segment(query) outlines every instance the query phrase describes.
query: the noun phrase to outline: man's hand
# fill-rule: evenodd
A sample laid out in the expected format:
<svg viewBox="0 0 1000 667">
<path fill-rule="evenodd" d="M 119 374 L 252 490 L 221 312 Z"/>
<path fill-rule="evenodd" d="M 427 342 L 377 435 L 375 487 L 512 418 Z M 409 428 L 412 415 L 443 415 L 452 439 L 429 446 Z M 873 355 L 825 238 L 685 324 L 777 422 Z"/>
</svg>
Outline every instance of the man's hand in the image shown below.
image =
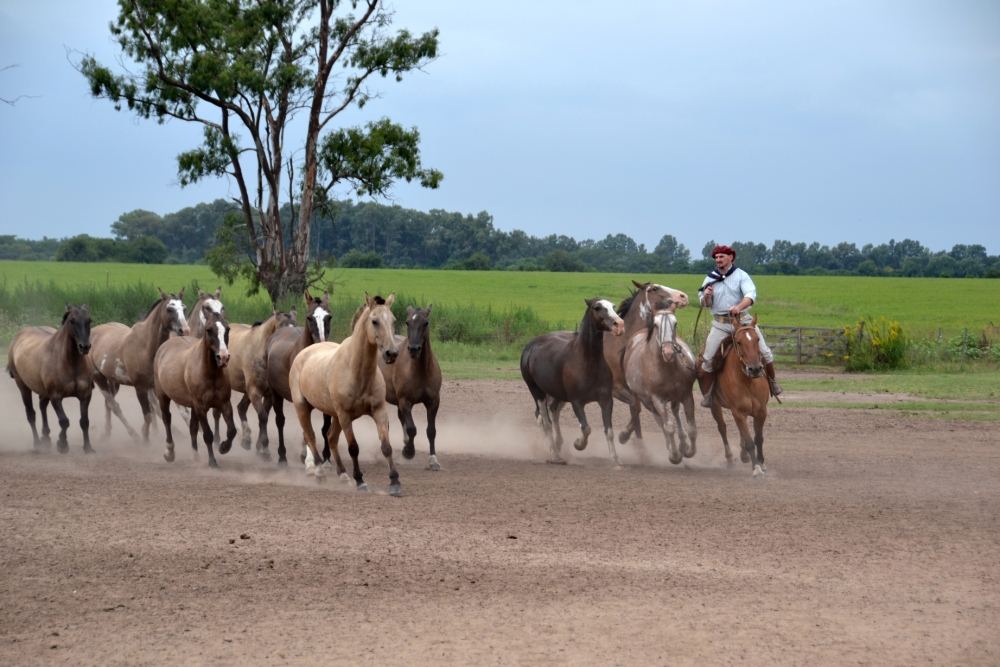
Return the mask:
<svg viewBox="0 0 1000 667">
<path fill-rule="evenodd" d="M 708 285 L 703 291 L 703 304 L 707 306 L 711 304 L 713 291 L 713 287 Z"/>
<path fill-rule="evenodd" d="M 740 307 L 739 305 L 736 305 L 729 308 L 728 311 L 729 315 L 734 317 L 739 316 L 740 312 L 741 312 Z"/>
</svg>

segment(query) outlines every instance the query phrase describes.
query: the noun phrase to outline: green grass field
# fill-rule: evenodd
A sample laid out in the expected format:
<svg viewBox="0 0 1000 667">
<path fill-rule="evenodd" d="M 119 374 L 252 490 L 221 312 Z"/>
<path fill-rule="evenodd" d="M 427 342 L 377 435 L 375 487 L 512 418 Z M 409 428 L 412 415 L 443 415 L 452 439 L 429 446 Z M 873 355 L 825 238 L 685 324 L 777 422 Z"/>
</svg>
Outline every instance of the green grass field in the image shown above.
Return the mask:
<svg viewBox="0 0 1000 667">
<path fill-rule="evenodd" d="M 920 336 L 935 335 L 940 326 L 945 337 L 956 335 L 965 327 L 975 332 L 1000 322 L 1000 281 L 980 279 L 879 278 L 855 277 L 757 276 L 759 300 L 753 311 L 763 324 L 832 327 L 849 326 L 865 315 L 898 320 L 908 333 Z M 539 317 L 556 326 L 572 326 L 581 318 L 584 308 L 583 299 L 599 295 L 618 301 L 626 297 L 633 278 L 640 281 L 651 280 L 685 291 L 694 302 L 702 277 L 694 275 L 636 275 L 589 273 L 479 272 L 379 269 L 331 269 L 326 276 L 335 280 L 339 294 L 359 295 L 364 291 L 385 294 L 393 290 L 425 302 L 458 305 L 473 304 L 503 309 L 513 305 L 529 305 Z M 12 284 L 28 280 L 70 285 L 130 285 L 142 280 L 172 292 L 196 279 L 205 289 L 220 284 L 207 266 L 76 263 L 4 261 L 0 263 L 0 279 Z M 689 335 L 698 310 L 696 306 L 678 312 L 683 333 Z M 241 294 L 241 287 L 224 288 L 224 293 Z M 261 296 L 261 308 L 266 309 L 266 298 Z"/>
</svg>

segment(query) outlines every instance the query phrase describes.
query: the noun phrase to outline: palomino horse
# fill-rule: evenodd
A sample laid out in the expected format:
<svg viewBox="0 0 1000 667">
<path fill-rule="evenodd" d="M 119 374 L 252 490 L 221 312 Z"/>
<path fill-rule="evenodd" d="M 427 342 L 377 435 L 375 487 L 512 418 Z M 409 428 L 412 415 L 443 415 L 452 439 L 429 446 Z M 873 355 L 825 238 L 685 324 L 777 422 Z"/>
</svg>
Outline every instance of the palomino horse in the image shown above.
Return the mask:
<svg viewBox="0 0 1000 667">
<path fill-rule="evenodd" d="M 720 350 L 720 355 L 724 355 L 723 361 L 716 357 L 712 367 L 719 369 L 714 387 L 714 398 L 711 411 L 723 440 L 728 465 L 733 465 L 733 458 L 727 438 L 727 430 L 722 410 L 727 407 L 731 412 L 741 437 L 741 460 L 752 464 L 753 477 L 763 477 L 766 471 L 763 452 L 763 429 L 767 416 L 767 408 L 770 392 L 759 350 L 759 339 L 756 329 L 757 316 L 750 323 L 741 324 L 738 317 L 731 318 L 735 330 Z M 702 380 L 702 361 L 703 347 L 697 362 L 699 384 Z M 754 435 L 752 439 L 747 421 L 750 415 L 754 421 Z"/>
<path fill-rule="evenodd" d="M 637 290 L 619 305 L 616 312 L 624 319 L 625 335 L 620 337 L 605 333 L 604 355 L 613 375 L 613 396 L 630 407 L 630 420 L 626 430 L 619 434 L 619 443 L 624 444 L 635 433 L 637 445 L 640 449 L 644 446 L 639 416 L 641 409 L 641 402 L 637 400 L 629 389 L 623 369 L 622 362 L 627 342 L 633 336 L 640 332 L 646 332 L 652 323 L 652 313 L 670 309 L 682 308 L 688 305 L 688 297 L 684 292 L 662 285 L 649 282 L 642 284 L 632 280 Z"/>
<path fill-rule="evenodd" d="M 213 312 L 207 305 L 202 307 L 205 315 L 205 331 L 201 340 L 188 336 L 171 338 L 161 345 L 154 358 L 154 383 L 168 443 L 163 457 L 169 462 L 174 461 L 174 446 L 171 425 L 170 403 L 173 401 L 191 410 L 192 415 L 189 426 L 193 449 L 196 456 L 198 429 L 200 424 L 208 453 L 209 467 L 218 468 L 213 449 L 213 436 L 208 419 L 209 409 L 220 409 L 228 426 L 226 440 L 220 443 L 219 454 L 227 454 L 237 433 L 233 418 L 230 383 L 225 368 L 231 358 L 227 346 L 229 327 L 220 314 Z"/>
<path fill-rule="evenodd" d="M 386 299 L 366 295 L 364 311 L 357 317 L 354 331 L 340 344 L 329 342 L 315 344 L 300 352 L 293 362 L 289 377 L 292 399 L 312 460 L 307 459 L 307 471 L 315 461 L 315 475 L 322 479 L 324 468 L 317 449 L 311 419 L 312 410 L 317 409 L 332 418 L 325 435 L 327 443 L 332 452 L 340 478 L 346 482 L 347 474 L 340 456 L 338 445 L 340 432 L 344 431 L 353 465 L 354 478 L 359 491 L 367 491 L 358 462 L 359 447 L 352 426 L 353 421 L 364 415 L 371 416 L 376 424 L 383 455 L 388 463 L 390 475 L 390 495 L 401 495 L 401 487 L 393 461 L 389 435 L 388 411 L 385 396 L 386 390 L 383 375 L 379 370 L 376 357 L 380 355 L 387 364 L 394 363 L 399 353 L 393 333 L 395 321 L 391 311 L 394 293 Z"/>
<path fill-rule="evenodd" d="M 432 303 L 425 310 L 408 306 L 406 323 L 408 336 L 395 336 L 396 346 L 401 348 L 406 341 L 407 352 L 401 354 L 391 367 L 379 356 L 379 367 L 382 372 L 386 388 L 386 401 L 398 407 L 398 416 L 404 431 L 404 446 L 402 452 L 404 458 L 411 459 L 415 454 L 414 441 L 417 431 L 412 415 L 412 408 L 421 402 L 427 410 L 427 434 L 430 450 L 429 469 L 436 471 L 441 469 L 435 453 L 436 417 L 439 408 L 442 379 L 441 371 L 430 344 L 429 321 Z"/>
<path fill-rule="evenodd" d="M 207 293 L 198 288 L 198 299 L 191 309 L 191 335 L 196 338 L 201 338 L 204 333 L 206 320 L 203 307 L 207 305 L 212 312 L 221 314 L 223 319 L 227 319 L 225 307 L 220 299 L 221 295 L 221 285 L 213 294 Z"/>
<path fill-rule="evenodd" d="M 242 430 L 241 446 L 245 449 L 250 449 L 251 433 L 247 418 L 247 410 L 252 404 L 258 416 L 259 432 L 256 447 L 258 453 L 264 452 L 268 446 L 267 423 L 272 401 L 266 375 L 265 354 L 268 340 L 275 331 L 283 327 L 295 327 L 296 315 L 294 307 L 289 314 L 275 309 L 272 316 L 251 326 L 243 324 L 231 324 L 229 348 L 230 358 L 227 370 L 232 390 L 244 394 L 237 408 Z M 216 432 L 218 432 L 218 412 L 216 412 Z"/>
<path fill-rule="evenodd" d="M 154 393 L 153 364 L 157 350 L 169 337 L 172 332 L 180 336 L 186 336 L 191 333 L 185 317 L 182 288 L 177 295 L 164 293 L 160 288 L 160 300 L 154 303 L 144 318 L 131 328 L 121 323 L 110 323 L 99 325 L 93 329 L 91 358 L 94 368 L 94 382 L 106 400 L 106 435 L 111 433 L 111 411 L 119 418 L 133 438 L 139 437 L 126 420 L 115 398 L 120 385 L 129 385 L 134 387 L 142 410 L 144 422 L 142 430 L 143 441 L 148 441 L 149 430 L 153 417 L 151 402 L 155 403 L 157 399 Z"/>
<path fill-rule="evenodd" d="M 287 465 L 283 428 L 285 423 L 283 404 L 285 400 L 291 400 L 291 392 L 289 382 L 289 374 L 293 361 L 302 350 L 315 343 L 327 341 L 330 333 L 331 316 L 329 306 L 329 295 L 325 291 L 322 299 L 314 297 L 306 289 L 305 294 L 307 309 L 305 327 L 284 327 L 277 329 L 267 342 L 265 357 L 267 385 L 271 392 L 271 396 L 279 438 L 278 459 L 279 466 Z M 270 458 L 266 443 L 260 454 L 266 459 Z M 329 426 L 328 418 L 324 418 L 324 430 Z M 300 459 L 305 462 L 305 445 Z"/>
<path fill-rule="evenodd" d="M 630 392 L 653 414 L 666 439 L 671 463 L 679 464 L 683 457 L 691 457 L 695 455 L 697 433 L 692 389 L 696 377 L 694 356 L 686 344 L 676 333 L 677 323 L 676 317 L 672 309 L 654 314 L 648 330 L 633 335 L 628 342 L 622 365 Z M 674 437 L 674 429 L 667 407 L 673 413 L 680 439 L 679 449 Z M 683 404 L 688 426 L 686 434 L 680 420 L 679 406 Z"/>
<path fill-rule="evenodd" d="M 528 342 L 522 353 L 520 364 L 521 373 L 536 403 L 536 418 L 550 442 L 551 463 L 565 463 L 561 456 L 562 435 L 559 426 L 559 415 L 566 402 L 570 403 L 580 423 L 583 436 L 575 441 L 574 446 L 580 452 L 586 447 L 591 430 L 587 423 L 584 407 L 587 403 L 599 402 L 604 428 L 611 457 L 616 467 L 622 467 L 615 450 L 612 421 L 612 373 L 605 360 L 603 332 L 609 331 L 619 337 L 624 330 L 624 324 L 609 301 L 599 298 L 586 300 L 587 308 L 580 325 L 579 332 L 555 332 L 539 336 Z"/>
<path fill-rule="evenodd" d="M 31 327 L 20 330 L 13 338 L 9 346 L 7 370 L 20 390 L 33 436 L 34 447 L 50 443 L 47 407 L 50 401 L 56 413 L 61 430 L 57 440 L 57 450 L 62 453 L 68 452 L 67 430 L 70 423 L 62 406 L 63 398 L 76 397 L 80 402 L 80 424 L 83 434 L 85 453 L 93 453 L 89 437 L 89 421 L 88 410 L 93 388 L 92 369 L 88 354 L 91 349 L 91 320 L 86 303 L 76 308 L 67 303 L 61 326 L 58 330 L 47 327 Z M 39 405 L 42 416 L 42 437 L 40 441 L 36 428 L 35 412 L 32 406 L 32 392 L 39 394 Z"/>
</svg>

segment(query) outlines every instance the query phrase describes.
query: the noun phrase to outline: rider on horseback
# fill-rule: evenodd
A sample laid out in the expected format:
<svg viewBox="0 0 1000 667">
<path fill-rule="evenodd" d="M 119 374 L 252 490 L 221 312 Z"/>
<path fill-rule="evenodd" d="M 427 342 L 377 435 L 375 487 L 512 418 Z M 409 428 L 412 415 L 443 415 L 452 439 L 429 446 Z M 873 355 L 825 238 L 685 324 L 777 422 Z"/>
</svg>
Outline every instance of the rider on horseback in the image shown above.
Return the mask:
<svg viewBox="0 0 1000 667">
<path fill-rule="evenodd" d="M 749 275 L 733 265 L 737 253 L 730 246 L 718 245 L 711 252 L 717 268 L 708 274 L 699 290 L 701 306 L 710 308 L 713 317 L 712 327 L 705 343 L 702 367 L 704 374 L 699 380 L 704 397 L 701 403 L 702 407 L 711 407 L 714 381 L 713 361 L 722 343 L 734 330 L 730 317 L 738 316 L 744 321 L 749 321 L 750 317 L 747 312 L 756 299 L 756 288 Z M 775 370 L 773 364 L 773 354 L 766 344 L 763 336 L 758 326 L 759 345 L 772 395 L 777 397 L 783 391 L 775 380 Z"/>
</svg>

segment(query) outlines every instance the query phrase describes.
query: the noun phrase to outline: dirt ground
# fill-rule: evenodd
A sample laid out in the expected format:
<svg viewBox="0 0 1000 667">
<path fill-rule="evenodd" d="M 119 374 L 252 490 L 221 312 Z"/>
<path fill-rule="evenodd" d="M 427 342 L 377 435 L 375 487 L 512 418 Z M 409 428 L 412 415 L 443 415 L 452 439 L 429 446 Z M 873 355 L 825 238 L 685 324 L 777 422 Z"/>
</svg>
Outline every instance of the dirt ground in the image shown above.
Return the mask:
<svg viewBox="0 0 1000 667">
<path fill-rule="evenodd" d="M 566 445 L 570 466 L 549 465 L 527 392 L 519 381 L 448 381 L 438 428 L 442 472 L 427 471 L 427 440 L 421 429 L 416 460 L 398 461 L 404 497 L 389 498 L 387 470 L 370 425 L 360 429 L 363 471 L 376 493 L 358 494 L 331 478 L 322 486 L 296 466 L 283 471 L 235 445 L 216 473 L 192 457 L 179 420 L 177 462 L 164 462 L 162 425 L 146 446 L 131 443 L 118 423 L 109 441 L 103 437 L 103 407 L 92 411 L 95 456 L 83 455 L 75 401 L 68 401 L 70 453 L 34 452 L 14 382 L 3 376 L 0 389 L 0 665 L 362 665 L 837 665 L 1000 664 L 1000 440 L 991 424 L 929 420 L 871 411 L 794 408 L 794 394 L 788 406 L 773 410 L 766 429 L 767 480 L 754 481 L 746 464 L 726 469 L 720 439 L 707 410 L 698 408 L 698 454 L 679 467 L 668 464 L 661 434 L 647 416 L 645 464 L 631 443 L 618 447 L 627 469 L 612 470 L 595 408 L 589 411 L 596 432 L 583 455 Z M 121 401 L 133 423 L 139 421 L 135 397 L 124 387 Z M 297 463 L 300 432 L 290 410 L 291 459 Z M 567 409 L 561 423 L 571 441 L 577 429 Z M 396 422 L 391 440 L 398 453 L 402 439 Z"/>
</svg>

